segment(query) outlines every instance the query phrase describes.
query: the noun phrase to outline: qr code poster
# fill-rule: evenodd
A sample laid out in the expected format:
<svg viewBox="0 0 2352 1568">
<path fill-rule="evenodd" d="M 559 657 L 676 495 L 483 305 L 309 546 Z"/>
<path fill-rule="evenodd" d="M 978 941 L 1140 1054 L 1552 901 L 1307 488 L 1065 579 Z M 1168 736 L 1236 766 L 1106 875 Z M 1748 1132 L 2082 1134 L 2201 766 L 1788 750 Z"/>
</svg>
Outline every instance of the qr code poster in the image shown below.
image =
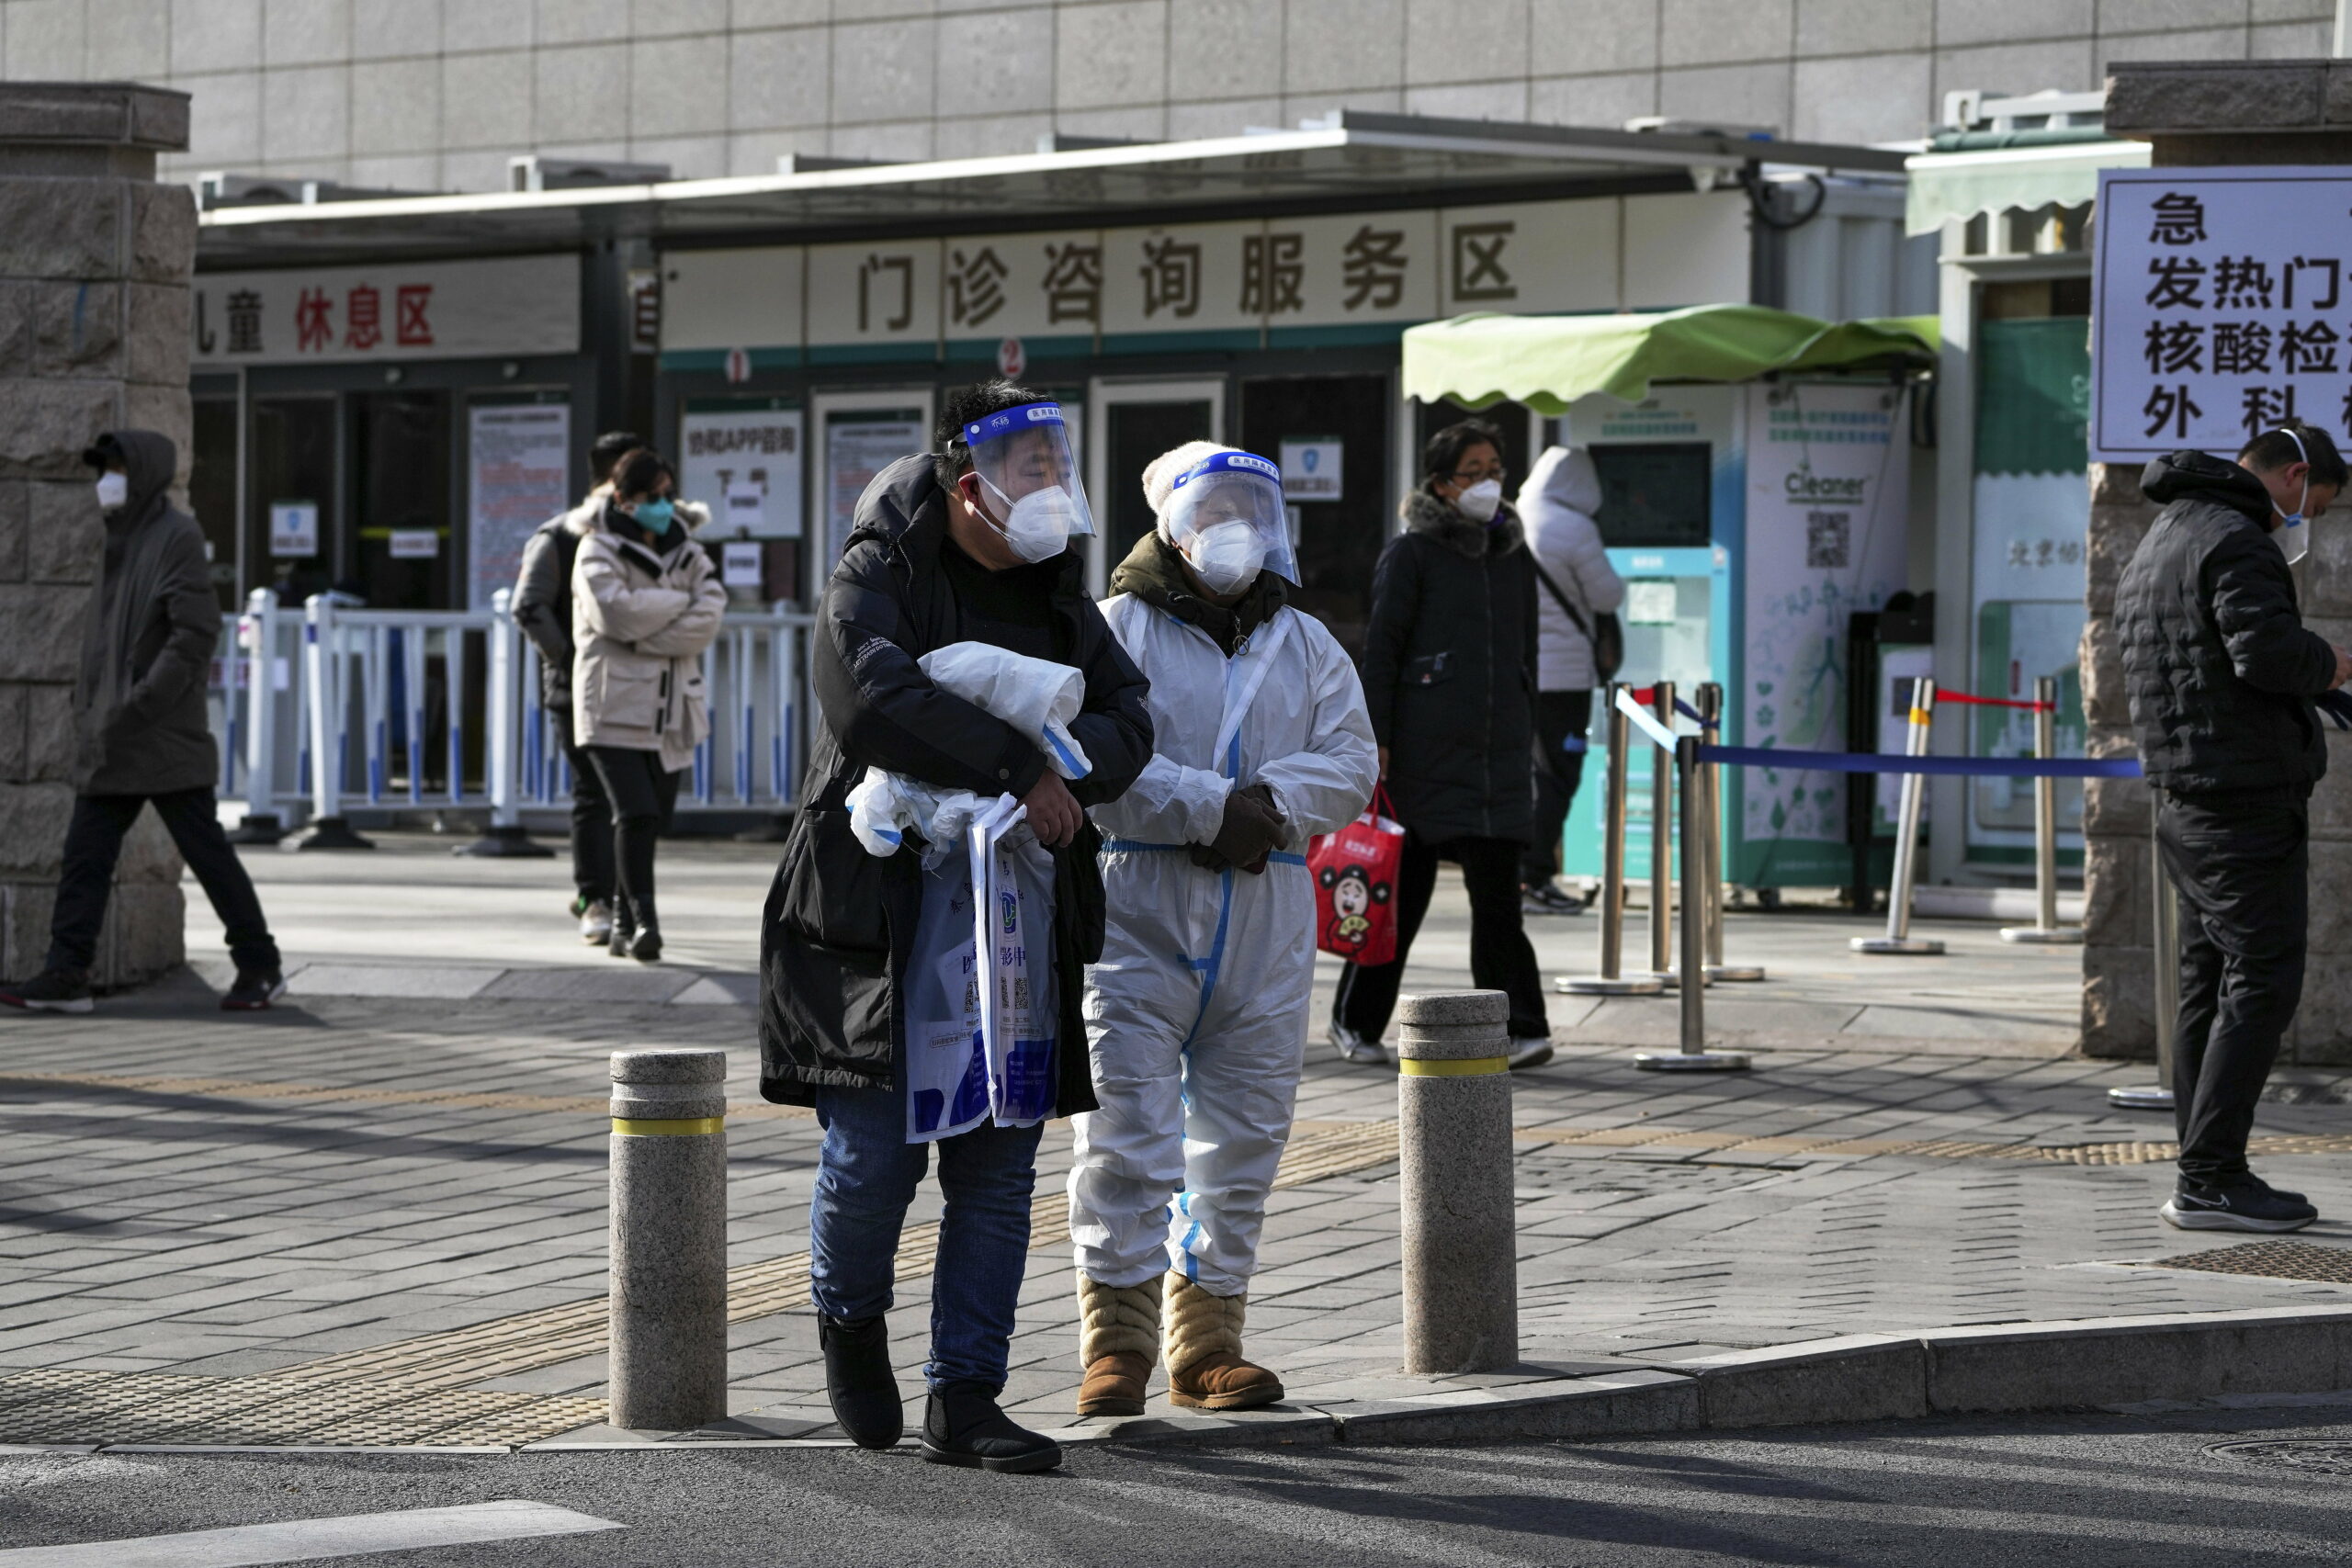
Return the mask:
<svg viewBox="0 0 2352 1568">
<path fill-rule="evenodd" d="M 1815 510 L 1806 513 L 1806 563 L 1809 569 L 1839 570 L 1850 566 L 1851 513 L 1844 511 L 1827 512 Z"/>
<path fill-rule="evenodd" d="M 2297 417 L 2339 432 L 2352 417 L 2351 293 L 2345 277 L 2352 260 L 2352 176 L 2274 168 L 2103 170 L 2098 195 L 2094 306 L 2092 457 L 2133 463 L 2183 448 L 2233 455 L 2252 437 Z"/>
</svg>

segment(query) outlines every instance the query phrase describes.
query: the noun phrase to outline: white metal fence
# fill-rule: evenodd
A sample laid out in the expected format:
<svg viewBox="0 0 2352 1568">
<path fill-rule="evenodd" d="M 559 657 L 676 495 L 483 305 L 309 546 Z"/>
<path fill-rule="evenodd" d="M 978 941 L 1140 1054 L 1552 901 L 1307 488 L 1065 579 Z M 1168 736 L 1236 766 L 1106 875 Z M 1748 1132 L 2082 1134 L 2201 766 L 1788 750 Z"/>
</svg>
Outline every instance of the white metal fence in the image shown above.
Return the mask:
<svg viewBox="0 0 2352 1568">
<path fill-rule="evenodd" d="M 538 653 L 515 626 L 503 589 L 488 612 L 370 610 L 334 592 L 311 597 L 299 612 L 260 588 L 241 615 L 226 616 L 210 690 L 213 730 L 221 743 L 220 796 L 243 801 L 248 818 L 290 826 L 361 810 L 444 807 L 488 812 L 492 829 L 518 828 L 524 807 L 568 806 L 571 779 L 553 716 L 542 705 Z M 713 730 L 696 750 L 679 809 L 780 811 L 792 806 L 812 705 L 806 692 L 806 641 L 813 617 L 781 612 L 730 613 L 702 662 Z"/>
</svg>

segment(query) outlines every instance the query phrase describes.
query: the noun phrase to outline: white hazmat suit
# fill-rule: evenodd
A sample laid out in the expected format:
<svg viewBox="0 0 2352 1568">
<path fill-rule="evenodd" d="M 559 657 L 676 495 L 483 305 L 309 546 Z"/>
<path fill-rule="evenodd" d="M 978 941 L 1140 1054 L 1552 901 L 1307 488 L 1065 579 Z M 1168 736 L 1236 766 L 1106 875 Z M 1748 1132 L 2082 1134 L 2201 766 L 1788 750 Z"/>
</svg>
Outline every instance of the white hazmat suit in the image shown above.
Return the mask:
<svg viewBox="0 0 2352 1568">
<path fill-rule="evenodd" d="M 1171 1270 L 1220 1298 L 1242 1294 L 1253 1271 L 1264 1205 L 1290 1127 L 1306 1042 L 1314 965 L 1316 896 L 1304 857 L 1309 837 L 1335 830 L 1361 814 L 1377 781 L 1376 750 L 1358 677 L 1348 656 L 1319 620 L 1283 606 L 1229 660 L 1209 635 L 1129 593 L 1102 606 L 1114 633 L 1149 680 L 1156 753 L 1135 785 L 1091 815 L 1103 835 L 1108 926 L 1101 962 L 1088 969 L 1085 1014 L 1100 1110 L 1076 1119 L 1070 1226 L 1080 1272 L 1107 1286 L 1134 1287 Z M 1252 783 L 1270 786 L 1289 834 L 1261 874 L 1201 869 L 1186 850 L 1216 837 L 1229 790 Z"/>
</svg>

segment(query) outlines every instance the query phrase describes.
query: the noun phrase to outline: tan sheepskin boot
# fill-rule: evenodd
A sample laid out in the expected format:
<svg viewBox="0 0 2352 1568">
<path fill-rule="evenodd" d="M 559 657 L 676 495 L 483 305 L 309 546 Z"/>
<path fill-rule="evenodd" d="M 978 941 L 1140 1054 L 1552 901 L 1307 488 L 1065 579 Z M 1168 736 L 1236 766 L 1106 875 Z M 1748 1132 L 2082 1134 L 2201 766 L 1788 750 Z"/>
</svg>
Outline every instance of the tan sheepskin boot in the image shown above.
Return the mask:
<svg viewBox="0 0 2352 1568">
<path fill-rule="evenodd" d="M 1080 1359 L 1085 1374 L 1075 1407 L 1079 1416 L 1135 1416 L 1143 1413 L 1147 1385 L 1157 1358 L 1160 1324 L 1160 1293 L 1157 1280 L 1125 1289 L 1107 1286 L 1080 1272 L 1077 1281 L 1081 1315 Z"/>
<path fill-rule="evenodd" d="M 1170 1373 L 1170 1401 L 1176 1405 L 1217 1410 L 1251 1408 L 1277 1402 L 1283 1396 L 1283 1386 L 1275 1372 L 1244 1359 L 1240 1352 L 1247 1295 L 1216 1296 L 1172 1271 L 1166 1276 L 1165 1353 Z"/>
</svg>

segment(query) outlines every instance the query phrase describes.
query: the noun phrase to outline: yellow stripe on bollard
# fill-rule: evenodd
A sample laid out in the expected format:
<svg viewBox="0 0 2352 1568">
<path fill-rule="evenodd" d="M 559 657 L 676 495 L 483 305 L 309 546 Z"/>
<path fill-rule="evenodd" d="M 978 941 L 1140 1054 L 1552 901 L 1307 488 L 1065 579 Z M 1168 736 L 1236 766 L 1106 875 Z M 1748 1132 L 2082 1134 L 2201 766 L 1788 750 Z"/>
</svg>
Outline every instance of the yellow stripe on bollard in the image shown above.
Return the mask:
<svg viewBox="0 0 2352 1568">
<path fill-rule="evenodd" d="M 720 1133 L 724 1128 L 724 1117 L 680 1119 L 612 1119 L 612 1130 L 615 1134 L 635 1136 L 669 1136 L 709 1134 Z"/>
<path fill-rule="evenodd" d="M 1483 1058 L 1452 1059 L 1425 1059 L 1399 1058 L 1398 1070 L 1404 1076 L 1427 1077 L 1482 1076 L 1506 1073 L 1509 1069 L 1509 1060 L 1505 1055 Z"/>
<path fill-rule="evenodd" d="M 1910 711 L 1909 721 L 1912 725 L 1922 726 L 1929 726 L 1932 722 L 1932 710 L 1914 706 Z"/>
</svg>

